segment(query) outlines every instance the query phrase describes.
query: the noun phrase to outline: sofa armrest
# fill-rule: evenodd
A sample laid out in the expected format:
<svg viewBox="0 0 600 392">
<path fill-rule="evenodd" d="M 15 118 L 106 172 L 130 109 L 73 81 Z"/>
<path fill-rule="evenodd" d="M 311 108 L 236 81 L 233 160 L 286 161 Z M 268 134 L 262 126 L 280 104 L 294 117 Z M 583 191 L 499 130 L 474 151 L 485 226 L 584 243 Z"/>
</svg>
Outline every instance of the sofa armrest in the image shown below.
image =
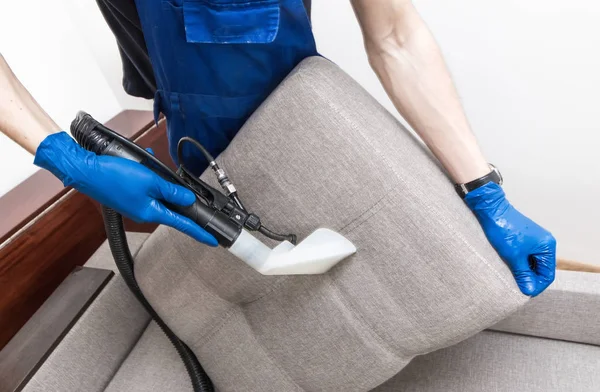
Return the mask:
<svg viewBox="0 0 600 392">
<path fill-rule="evenodd" d="M 600 345 L 600 311 L 600 274 L 569 271 L 557 271 L 556 281 L 545 292 L 531 301 L 523 308 L 491 328 L 495 330 L 589 344 Z"/>
<path fill-rule="evenodd" d="M 77 267 L 61 284 L 25 325 L 9 342 L 0 352 L 0 375 L 3 381 L 0 385 L 0 391 L 9 392 L 21 389 L 49 355 L 113 276 L 113 272 L 109 270 L 81 267 Z"/>
</svg>

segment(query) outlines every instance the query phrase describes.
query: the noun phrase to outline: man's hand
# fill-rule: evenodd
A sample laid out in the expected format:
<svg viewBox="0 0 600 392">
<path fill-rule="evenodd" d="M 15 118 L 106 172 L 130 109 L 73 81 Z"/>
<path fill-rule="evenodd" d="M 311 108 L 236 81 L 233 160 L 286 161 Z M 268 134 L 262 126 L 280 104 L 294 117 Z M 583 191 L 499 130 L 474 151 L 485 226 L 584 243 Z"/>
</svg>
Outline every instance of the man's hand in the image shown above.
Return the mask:
<svg viewBox="0 0 600 392">
<path fill-rule="evenodd" d="M 491 182 L 465 195 L 465 201 L 477 217 L 488 239 L 500 256 L 509 266 L 522 293 L 531 296 L 536 296 L 544 290 L 554 281 L 556 262 L 556 241 L 553 235 L 520 213 L 508 202 L 502 189 L 499 185 Z"/>
<path fill-rule="evenodd" d="M 172 211 L 165 206 L 162 201 L 177 205 L 188 206 L 195 202 L 196 196 L 192 191 L 164 180 L 151 170 L 136 162 L 121 158 L 108 156 L 99 156 L 81 148 L 65 131 L 47 136 L 37 149 L 34 164 L 50 171 L 62 181 L 65 186 L 71 186 L 125 216 L 138 222 L 151 222 L 170 226 L 188 235 L 198 241 L 211 246 L 218 246 L 215 238 L 191 220 Z"/>
<path fill-rule="evenodd" d="M 65 186 L 71 186 L 127 217 L 139 222 L 151 222 L 170 226 L 207 245 L 218 246 L 215 238 L 189 219 L 178 214 L 165 207 L 161 201 L 183 206 L 191 205 L 197 198 L 192 191 L 164 180 L 151 170 L 138 163 L 120 158 L 105 156 L 98 156 L 81 148 L 66 132 L 61 132 L 58 126 L 38 104 L 16 77 L 0 54 L 0 130 L 28 151 L 35 155 L 35 164 L 50 171 L 63 182 Z"/>
</svg>

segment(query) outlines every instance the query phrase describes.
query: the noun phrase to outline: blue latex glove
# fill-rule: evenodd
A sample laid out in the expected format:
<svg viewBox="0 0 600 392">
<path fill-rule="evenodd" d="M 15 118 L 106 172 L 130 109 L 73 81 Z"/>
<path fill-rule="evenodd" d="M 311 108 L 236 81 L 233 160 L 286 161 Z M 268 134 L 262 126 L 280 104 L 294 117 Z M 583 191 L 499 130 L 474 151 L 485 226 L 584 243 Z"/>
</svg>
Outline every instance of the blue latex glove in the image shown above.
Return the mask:
<svg viewBox="0 0 600 392">
<path fill-rule="evenodd" d="M 104 205 L 137 222 L 151 222 L 170 226 L 188 235 L 198 241 L 211 246 L 217 246 L 217 240 L 194 222 L 168 209 L 162 204 L 161 200 L 174 204 L 184 206 L 191 205 L 196 199 L 195 194 L 190 190 L 166 181 L 151 170 L 136 162 L 117 157 L 107 156 L 99 156 L 82 148 L 65 132 L 49 135 L 40 145 L 36 152 L 34 164 L 51 172 L 62 181 L 65 186 L 70 186 L 91 197 Z"/>
<path fill-rule="evenodd" d="M 556 241 L 552 234 L 516 210 L 508 201 L 502 188 L 495 183 L 491 182 L 465 195 L 465 201 L 477 217 L 489 241 L 501 257 L 508 265 L 522 293 L 531 296 L 536 296 L 546 289 L 554 281 L 556 261 Z"/>
</svg>

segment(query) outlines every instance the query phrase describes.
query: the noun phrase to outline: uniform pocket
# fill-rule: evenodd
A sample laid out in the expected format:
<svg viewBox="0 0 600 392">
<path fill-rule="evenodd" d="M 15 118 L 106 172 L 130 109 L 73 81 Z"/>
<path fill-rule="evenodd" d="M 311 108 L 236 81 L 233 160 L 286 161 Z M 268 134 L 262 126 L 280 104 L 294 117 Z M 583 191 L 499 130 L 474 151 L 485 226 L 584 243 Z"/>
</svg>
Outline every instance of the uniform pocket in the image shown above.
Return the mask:
<svg viewBox="0 0 600 392">
<path fill-rule="evenodd" d="M 257 1 L 241 0 L 183 0 L 183 9 L 186 37 L 187 42 L 194 43 L 239 44 L 256 44 L 273 42 L 278 33 L 280 18 L 280 9 L 278 0 L 261 0 Z"/>
</svg>

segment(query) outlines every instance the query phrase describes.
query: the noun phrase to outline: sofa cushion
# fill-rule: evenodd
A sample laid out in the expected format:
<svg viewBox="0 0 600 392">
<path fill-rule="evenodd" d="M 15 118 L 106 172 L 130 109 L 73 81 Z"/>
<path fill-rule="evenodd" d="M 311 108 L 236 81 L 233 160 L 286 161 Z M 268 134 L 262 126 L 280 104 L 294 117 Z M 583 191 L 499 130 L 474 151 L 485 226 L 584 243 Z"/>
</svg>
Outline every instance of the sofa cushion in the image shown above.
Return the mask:
<svg viewBox="0 0 600 392">
<path fill-rule="evenodd" d="M 446 392 L 450 391 L 473 392 L 489 391 L 500 392 L 526 391 L 531 392 L 562 392 L 566 391 L 589 392 L 596 392 L 600 390 L 600 347 L 561 341 L 508 334 L 497 332 L 485 331 L 457 345 L 418 357 L 398 375 L 372 392 Z"/>
<path fill-rule="evenodd" d="M 119 273 L 118 269 L 114 260 L 108 241 L 105 241 L 94 253 L 85 264 L 86 267 L 112 270 L 116 273 Z M 135 255 L 141 248 L 150 235 L 149 233 L 133 232 L 127 232 L 126 234 L 128 245 L 132 254 Z"/>
<path fill-rule="evenodd" d="M 342 233 L 357 246 L 358 252 L 322 276 L 262 276 L 223 249 L 208 248 L 173 230 L 162 227 L 150 237 L 136 259 L 135 272 L 144 293 L 161 316 L 198 357 L 220 391 L 369 390 L 396 374 L 415 356 L 454 344 L 501 320 L 526 303 L 507 268 L 488 243 L 476 221 L 438 165 L 402 125 L 355 82 L 330 61 L 317 57 L 304 60 L 247 122 L 226 151 L 217 159 L 237 186 L 244 204 L 274 231 L 298 233 L 300 240 L 318 227 L 327 227 Z M 205 173 L 204 178 L 215 185 L 212 173 Z"/>
<path fill-rule="evenodd" d="M 80 391 L 93 392 L 103 391 L 146 327 L 150 318 L 146 311 L 132 294 L 118 273 L 106 285 L 33 376 L 23 390 L 27 392 L 41 391 L 48 392 Z M 111 269 L 116 269 L 107 241 L 94 254 L 85 265 L 89 267 Z M 148 235 L 141 233 L 127 233 L 131 252 L 136 255 Z"/>
<path fill-rule="evenodd" d="M 565 271 L 557 271 L 555 282 L 543 293 L 534 299 L 524 307 L 490 329 L 522 334 L 591 344 L 600 346 L 600 274 L 583 272 Z"/>
<path fill-rule="evenodd" d="M 119 369 L 104 392 L 146 392 L 150 391 L 193 392 L 192 386 L 184 365 L 176 350 L 155 322 L 151 321 L 148 326 Z"/>
</svg>

